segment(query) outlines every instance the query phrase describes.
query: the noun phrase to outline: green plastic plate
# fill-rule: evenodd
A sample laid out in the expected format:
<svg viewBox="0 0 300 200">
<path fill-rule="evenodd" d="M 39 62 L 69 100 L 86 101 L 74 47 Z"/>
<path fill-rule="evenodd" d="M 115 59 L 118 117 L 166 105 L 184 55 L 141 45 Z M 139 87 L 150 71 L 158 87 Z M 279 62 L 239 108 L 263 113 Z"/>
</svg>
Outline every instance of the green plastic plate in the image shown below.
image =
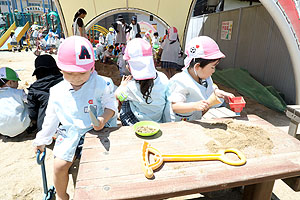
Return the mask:
<svg viewBox="0 0 300 200">
<path fill-rule="evenodd" d="M 142 121 L 135 123 L 133 126 L 134 132 L 141 136 L 151 136 L 156 134 L 160 129 L 160 127 L 158 123 L 151 121 Z M 145 133 L 137 132 L 136 130 L 140 127 L 142 126 L 145 126 L 150 127 L 155 129 L 155 131 L 153 132 Z"/>
</svg>

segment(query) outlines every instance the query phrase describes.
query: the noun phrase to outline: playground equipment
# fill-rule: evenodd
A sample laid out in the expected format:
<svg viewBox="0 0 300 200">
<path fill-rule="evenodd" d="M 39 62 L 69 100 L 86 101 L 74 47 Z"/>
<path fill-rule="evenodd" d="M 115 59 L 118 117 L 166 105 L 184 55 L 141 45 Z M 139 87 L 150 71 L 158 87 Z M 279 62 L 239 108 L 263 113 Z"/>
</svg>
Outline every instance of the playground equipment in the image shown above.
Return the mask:
<svg viewBox="0 0 300 200">
<path fill-rule="evenodd" d="M 97 31 L 101 33 L 105 36 L 106 36 L 109 31 L 104 27 L 103 27 L 99 25 L 95 25 L 90 29 L 93 31 Z"/>
<path fill-rule="evenodd" d="M 0 39 L 0 50 L 2 50 L 3 45 L 6 43 L 10 35 L 11 31 L 16 29 L 16 25 L 14 22 L 2 36 Z"/>
<path fill-rule="evenodd" d="M 152 36 L 155 31 L 156 33 L 156 30 L 152 25 L 147 22 L 143 21 L 139 21 L 141 22 L 138 22 L 140 26 L 141 32 L 143 34 L 148 33 L 146 32 L 151 32 Z"/>
<path fill-rule="evenodd" d="M 17 42 L 19 42 L 21 39 L 25 34 L 29 28 L 29 22 L 28 22 L 22 27 L 16 27 L 16 25 L 14 22 L 10 27 L 3 35 L 0 39 L 0 50 L 11 50 L 12 48 L 11 43 L 10 45 L 11 40 L 10 35 L 11 31 L 14 30 L 16 35 Z"/>
<path fill-rule="evenodd" d="M 59 17 L 57 12 L 52 11 L 48 14 L 47 15 L 47 24 L 50 26 L 47 28 L 54 30 L 52 31 L 56 31 L 54 32 L 59 35 L 61 31 L 60 24 L 60 22 Z"/>
<path fill-rule="evenodd" d="M 98 34 L 94 34 L 97 32 L 102 33 L 104 37 L 105 36 L 106 36 L 109 31 L 106 28 L 99 25 L 95 25 L 88 31 L 88 35 L 90 40 L 92 44 L 99 43 L 98 38 L 95 38 L 95 35 L 100 35 Z"/>
<path fill-rule="evenodd" d="M 17 28 L 21 28 L 19 33 L 18 34 L 16 38 L 16 39 L 18 43 L 25 34 L 29 28 L 29 22 L 27 22 L 24 27 L 19 27 Z M 12 48 L 12 46 L 9 42 L 7 45 L 9 50 L 13 49 Z"/>
</svg>

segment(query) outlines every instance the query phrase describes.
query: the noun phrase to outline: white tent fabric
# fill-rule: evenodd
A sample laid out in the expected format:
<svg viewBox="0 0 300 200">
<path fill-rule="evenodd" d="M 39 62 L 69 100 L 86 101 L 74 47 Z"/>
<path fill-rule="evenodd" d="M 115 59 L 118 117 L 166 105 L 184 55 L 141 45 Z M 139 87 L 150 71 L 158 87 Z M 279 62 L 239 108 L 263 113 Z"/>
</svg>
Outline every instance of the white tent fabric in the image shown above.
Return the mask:
<svg viewBox="0 0 300 200">
<path fill-rule="evenodd" d="M 55 4 L 58 10 L 61 20 L 64 32 L 68 36 L 72 35 L 72 30 L 71 28 L 74 15 L 79 8 L 83 8 L 87 11 L 87 15 L 84 20 L 87 29 L 93 25 L 100 19 L 99 16 L 105 16 L 113 14 L 120 12 L 138 12 L 146 14 L 151 14 L 158 19 L 159 19 L 164 23 L 169 26 L 175 26 L 178 30 L 180 40 L 183 45 L 184 39 L 184 34 L 187 30 L 189 19 L 196 1 L 194 0 L 83 0 L 85 1 L 77 0 L 55 0 Z"/>
</svg>

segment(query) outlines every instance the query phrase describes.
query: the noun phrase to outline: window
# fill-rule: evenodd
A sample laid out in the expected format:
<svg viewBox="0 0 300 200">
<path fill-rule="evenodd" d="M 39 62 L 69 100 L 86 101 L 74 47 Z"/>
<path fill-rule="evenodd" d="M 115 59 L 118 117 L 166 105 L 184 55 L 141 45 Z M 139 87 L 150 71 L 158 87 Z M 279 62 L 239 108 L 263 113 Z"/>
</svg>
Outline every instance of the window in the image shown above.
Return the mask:
<svg viewBox="0 0 300 200">
<path fill-rule="evenodd" d="M 28 6 L 40 6 L 40 4 L 38 3 L 28 3 Z"/>
<path fill-rule="evenodd" d="M 7 1 L 0 1 L 0 5 L 7 5 Z"/>
</svg>

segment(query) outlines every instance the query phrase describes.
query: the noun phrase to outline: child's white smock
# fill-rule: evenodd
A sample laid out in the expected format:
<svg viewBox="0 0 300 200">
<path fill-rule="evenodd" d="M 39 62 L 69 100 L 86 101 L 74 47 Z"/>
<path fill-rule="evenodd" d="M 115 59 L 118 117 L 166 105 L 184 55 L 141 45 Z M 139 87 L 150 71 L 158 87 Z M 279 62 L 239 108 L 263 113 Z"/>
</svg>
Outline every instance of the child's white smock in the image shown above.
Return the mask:
<svg viewBox="0 0 300 200">
<path fill-rule="evenodd" d="M 115 34 L 110 32 L 106 35 L 106 45 L 111 46 L 109 45 L 114 45 L 115 38 Z"/>
<path fill-rule="evenodd" d="M 147 104 L 140 90 L 140 85 L 134 80 L 130 81 L 126 86 L 121 86 L 117 91 L 128 98 L 124 101 L 129 101 L 130 106 L 131 110 L 139 121 L 143 121 L 148 120 L 158 122 L 163 122 L 163 114 L 166 103 L 166 92 L 169 80 L 164 73 L 157 72 L 157 77 L 154 81 L 154 85 L 150 96 L 152 97 L 147 100 L 152 103 Z"/>
<path fill-rule="evenodd" d="M 171 108 L 172 103 L 181 102 L 187 103 L 200 101 L 201 100 L 207 100 L 212 93 L 214 92 L 215 88 L 212 81 L 211 77 L 206 79 L 207 83 L 207 88 L 194 80 L 189 73 L 186 68 L 184 71 L 173 76 L 170 80 L 167 93 L 169 102 L 168 107 L 170 113 L 171 121 L 179 121 L 183 120 L 186 121 L 197 120 L 201 119 L 202 115 L 202 111 L 197 111 L 186 113 L 177 113 L 173 112 L 172 107 Z M 224 102 L 218 104 L 212 107 L 218 107 Z M 223 99 L 220 100 L 224 101 Z"/>
<path fill-rule="evenodd" d="M 26 130 L 30 123 L 30 119 L 28 114 L 28 110 L 26 105 L 24 102 L 26 98 L 26 94 L 23 90 L 7 87 L 2 87 L 4 88 L 0 88 L 0 109 L 1 113 L 0 118 L 0 134 L 12 137 L 16 136 Z"/>
<path fill-rule="evenodd" d="M 73 90 L 71 84 L 65 80 L 50 88 L 50 93 L 49 100 L 43 125 L 41 131 L 37 133 L 37 135 L 33 143 L 34 146 L 47 145 L 52 142 L 52 137 L 56 131 L 60 122 L 62 124 L 59 129 L 64 130 L 57 137 L 53 152 L 56 157 L 67 161 L 72 162 L 77 146 L 81 137 L 88 131 L 92 129 L 91 120 L 89 116 L 88 109 L 88 105 L 95 105 L 97 112 L 97 116 L 101 116 L 106 108 L 114 111 L 115 115 L 106 123 L 106 127 L 113 127 L 117 126 L 116 118 L 117 112 L 117 103 L 114 94 L 114 85 L 111 79 L 106 77 L 100 76 L 94 71 L 87 82 L 77 91 Z"/>
</svg>

